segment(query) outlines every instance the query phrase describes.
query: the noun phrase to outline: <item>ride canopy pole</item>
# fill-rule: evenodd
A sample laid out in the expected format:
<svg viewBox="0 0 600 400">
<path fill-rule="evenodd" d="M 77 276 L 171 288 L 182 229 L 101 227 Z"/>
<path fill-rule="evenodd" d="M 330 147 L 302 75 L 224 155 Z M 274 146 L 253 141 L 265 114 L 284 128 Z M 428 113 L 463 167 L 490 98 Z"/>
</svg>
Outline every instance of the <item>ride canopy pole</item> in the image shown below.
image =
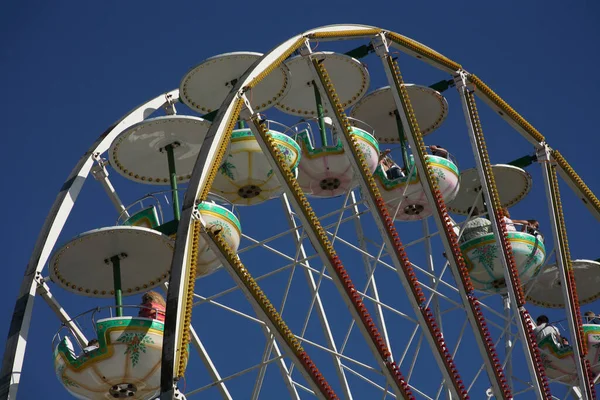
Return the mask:
<svg viewBox="0 0 600 400">
<path fill-rule="evenodd" d="M 116 309 L 116 317 L 123 317 L 122 300 L 122 289 L 121 276 L 120 261 L 123 255 L 116 255 L 111 257 L 109 261 L 112 266 L 113 272 L 114 289 Z"/>
<path fill-rule="evenodd" d="M 402 154 L 403 163 L 406 170 L 408 173 L 409 167 L 409 163 L 408 150 L 404 130 L 400 116 L 398 110 L 395 110 L 394 113 L 397 126 L 398 130 L 399 138 Z"/>
<path fill-rule="evenodd" d="M 172 143 L 165 146 L 165 150 L 167 154 L 169 171 L 170 183 L 172 194 L 172 202 L 174 219 L 179 223 L 180 217 L 180 206 L 179 201 L 177 179 L 175 162 L 174 155 L 174 149 L 178 144 Z"/>
<path fill-rule="evenodd" d="M 328 144 L 326 133 L 326 130 L 324 118 L 324 110 L 320 93 L 317 86 L 313 80 L 313 87 L 315 95 L 319 128 L 322 146 L 327 146 Z"/>
</svg>

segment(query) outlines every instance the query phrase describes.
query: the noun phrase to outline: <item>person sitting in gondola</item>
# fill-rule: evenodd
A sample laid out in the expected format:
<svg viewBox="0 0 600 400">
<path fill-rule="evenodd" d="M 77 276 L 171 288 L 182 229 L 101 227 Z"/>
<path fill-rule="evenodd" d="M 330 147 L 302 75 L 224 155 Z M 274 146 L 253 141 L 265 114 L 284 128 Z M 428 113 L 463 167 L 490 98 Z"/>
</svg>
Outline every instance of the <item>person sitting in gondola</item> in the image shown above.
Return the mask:
<svg viewBox="0 0 600 400">
<path fill-rule="evenodd" d="M 506 225 L 506 229 L 510 232 L 510 231 L 515 232 L 517 231 L 515 224 L 517 224 L 521 225 L 524 227 L 530 226 L 528 220 L 514 220 L 510 218 L 510 214 L 507 208 L 503 208 L 503 219 Z"/>
<path fill-rule="evenodd" d="M 479 211 L 477 207 L 469 208 L 468 211 L 473 217 L 473 218 L 466 222 L 463 229 L 463 233 L 461 237 L 461 242 L 466 242 L 472 239 L 483 236 L 492 232 L 491 227 L 491 222 L 487 218 L 479 217 Z"/>
<path fill-rule="evenodd" d="M 600 325 L 600 320 L 593 311 L 587 311 L 584 315 L 587 322 L 585 323 L 590 324 L 596 324 Z"/>
<path fill-rule="evenodd" d="M 527 220 L 527 225 L 523 225 L 521 231 L 532 235 L 536 237 L 540 242 L 544 242 L 544 238 L 543 236 L 539 231 L 539 222 L 536 220 Z"/>
<path fill-rule="evenodd" d="M 554 326 L 549 323 L 549 318 L 545 315 L 540 315 L 536 320 L 537 325 L 534 329 L 534 333 L 536 336 L 537 342 L 539 343 L 547 337 L 550 336 L 553 342 L 557 348 L 562 348 L 565 342 L 560 334 L 559 330 Z M 568 344 L 568 340 L 566 343 Z"/>
<path fill-rule="evenodd" d="M 142 296 L 142 302 L 138 317 L 157 319 L 158 321 L 165 322 L 166 304 L 164 298 L 157 292 L 153 291 L 149 291 Z"/>
<path fill-rule="evenodd" d="M 431 145 L 430 148 L 431 153 L 434 157 L 435 156 L 448 159 L 449 157 L 449 152 L 445 149 L 440 146 L 436 145 Z"/>
<path fill-rule="evenodd" d="M 379 162 L 383 171 L 388 179 L 391 180 L 397 179 L 405 177 L 405 175 L 401 167 L 396 164 L 388 155 L 392 151 L 387 149 L 380 153 Z"/>
</svg>

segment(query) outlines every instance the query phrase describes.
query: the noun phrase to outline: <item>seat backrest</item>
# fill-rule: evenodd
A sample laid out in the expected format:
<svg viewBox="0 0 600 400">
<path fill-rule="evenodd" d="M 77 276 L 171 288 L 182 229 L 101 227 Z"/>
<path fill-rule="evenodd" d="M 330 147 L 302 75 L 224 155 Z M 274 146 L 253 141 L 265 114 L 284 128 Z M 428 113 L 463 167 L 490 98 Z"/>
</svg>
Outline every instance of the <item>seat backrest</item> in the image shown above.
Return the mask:
<svg viewBox="0 0 600 400">
<path fill-rule="evenodd" d="M 141 210 L 135 213 L 128 218 L 123 224 L 129 226 L 137 226 L 149 228 L 153 229 L 159 226 L 158 213 L 157 215 L 156 206 L 152 205 Z"/>
</svg>

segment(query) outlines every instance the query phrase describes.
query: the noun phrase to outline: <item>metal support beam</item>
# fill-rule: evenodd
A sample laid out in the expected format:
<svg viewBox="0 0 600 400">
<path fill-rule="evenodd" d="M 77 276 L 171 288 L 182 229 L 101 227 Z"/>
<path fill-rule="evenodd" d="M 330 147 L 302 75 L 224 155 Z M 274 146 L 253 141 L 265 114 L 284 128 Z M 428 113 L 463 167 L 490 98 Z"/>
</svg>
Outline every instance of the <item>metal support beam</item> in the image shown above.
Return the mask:
<svg viewBox="0 0 600 400">
<path fill-rule="evenodd" d="M 417 321 L 423 330 L 426 339 L 431 348 L 433 354 L 443 376 L 449 382 L 456 382 L 454 378 L 446 367 L 444 356 L 438 347 L 438 340 L 434 335 L 427 322 L 424 315 L 421 311 L 421 305 L 413 292 L 413 289 L 407 277 L 403 272 L 403 264 L 396 251 L 396 247 L 392 238 L 388 231 L 382 218 L 377 212 L 372 212 L 373 218 L 389 253 L 400 279 L 405 289 L 412 307 L 416 312 Z M 363 174 L 364 173 L 352 155 L 351 150 L 353 145 L 344 133 L 345 128 L 336 112 L 333 120 L 336 130 L 340 132 L 339 137 L 341 139 L 345 149 L 348 153 L 355 176 L 363 193 L 369 194 L 365 199 L 368 205 L 371 210 L 378 210 L 379 206 L 375 203 L 375 199 L 371 197 L 371 189 L 369 184 Z M 308 58 L 309 65 L 313 71 L 313 75 L 321 93 L 328 93 L 314 64 L 311 55 L 312 53 L 308 43 L 301 50 L 301 54 Z M 336 110 L 336 105 L 331 104 L 331 100 L 327 97 L 327 102 L 329 109 Z M 453 385 L 453 394 L 458 398 L 458 390 Z"/>
<path fill-rule="evenodd" d="M 446 231 L 445 224 L 439 212 L 434 212 L 433 216 L 451 267 L 467 317 L 473 331 L 476 343 L 483 360 L 489 378 L 492 385 L 493 391 L 497 398 L 503 398 L 502 382 L 497 377 L 494 363 L 481 329 L 478 316 L 471 301 L 473 294 L 468 292 L 460 275 L 457 261 L 454 256 L 453 246 Z M 388 45 L 385 36 L 381 35 L 374 39 L 377 54 L 381 58 L 393 95 L 396 106 L 402 121 L 402 125 L 408 141 L 414 152 L 420 146 L 409 122 L 407 112 L 398 89 L 398 83 L 389 63 L 390 57 Z M 415 155 L 414 159 L 418 174 L 424 183 L 429 174 L 421 158 Z M 428 183 L 424 184 L 423 189 L 430 204 L 437 204 L 438 202 Z M 445 382 L 451 382 L 448 376 Z"/>
<path fill-rule="evenodd" d="M 185 301 L 190 280 L 189 274 L 190 262 L 190 247 L 189 239 L 192 234 L 193 215 L 197 210 L 197 199 L 207 192 L 214 178 L 213 169 L 217 168 L 239 113 L 240 105 L 237 92 L 232 90 L 224 102 L 227 106 L 221 107 L 207 133 L 196 160 L 184 199 L 176 237 L 174 253 L 171 265 L 170 276 L 166 302 L 166 315 L 163 342 L 161 368 L 161 400 L 172 400 L 175 392 L 175 380 L 177 372 L 175 366 L 183 351 L 183 334 L 186 308 L 191 306 Z"/>
<path fill-rule="evenodd" d="M 518 307 L 519 303 L 516 296 L 516 290 L 519 288 L 514 287 L 510 273 L 506 250 L 502 240 L 503 234 L 498 223 L 497 212 L 493 206 L 492 191 L 490 180 L 486 173 L 486 165 L 481 153 L 481 145 L 478 141 L 475 130 L 475 116 L 469 108 L 467 94 L 468 89 L 466 79 L 464 73 L 460 72 L 455 76 L 456 86 L 459 93 L 469 136 L 471 142 L 477 170 L 485 202 L 488 206 L 487 210 L 489 218 L 491 222 L 497 248 L 499 249 L 498 254 L 503 270 L 508 293 L 511 303 Z M 538 366 L 536 365 L 534 351 L 530 344 L 529 330 L 520 314 L 517 322 L 517 326 L 524 352 L 525 361 L 530 373 L 534 393 L 539 400 L 545 399 L 545 391 L 541 378 L 537 373 Z"/>
<path fill-rule="evenodd" d="M 93 164 L 95 154 L 102 154 L 107 150 L 114 139 L 126 128 L 136 123 L 140 122 L 165 104 L 165 100 L 179 98 L 178 89 L 161 95 L 137 107 L 106 130 L 93 144 L 78 162 L 64 183 L 48 215 L 42 228 L 30 257 L 19 292 L 8 333 L 0 377 L 0 399 L 16 399 L 24 359 L 37 284 L 34 279 L 42 271 L 79 194 Z"/>
<path fill-rule="evenodd" d="M 256 314 L 267 326 L 270 332 L 284 348 L 287 355 L 298 367 L 298 369 L 304 377 L 317 398 L 327 400 L 316 381 L 315 381 L 294 349 L 288 343 L 287 339 L 280 331 L 266 310 L 267 308 L 266 304 L 262 304 L 256 299 L 254 294 L 250 291 L 245 281 L 238 275 L 238 271 L 225 254 L 224 254 L 215 240 L 205 229 L 202 229 L 201 234 L 211 250 L 215 253 L 227 271 L 242 291 L 254 310 Z M 267 340 L 270 340 L 269 335 L 267 335 Z"/>
<path fill-rule="evenodd" d="M 106 163 L 101 157 L 100 153 L 94 153 L 93 158 L 96 163 L 92 166 L 91 171 L 92 175 L 102 186 L 112 203 L 115 207 L 120 217 L 125 216 L 127 220 L 130 216 L 128 212 L 117 194 L 112 184 L 108 178 L 108 172 L 106 168 Z"/>
<path fill-rule="evenodd" d="M 370 329 L 365 323 L 362 316 L 352 298 L 347 288 L 347 283 L 342 280 L 328 253 L 321 242 L 322 238 L 313 227 L 318 222 L 311 219 L 305 209 L 306 206 L 301 202 L 296 193 L 289 184 L 284 184 L 284 191 L 288 196 L 288 198 L 303 226 L 306 234 L 317 252 L 332 278 L 335 285 L 364 337 L 367 344 L 385 375 L 389 385 L 394 389 L 394 393 L 400 398 L 404 397 L 404 392 L 396 382 L 385 361 L 382 357 L 377 346 L 371 337 Z M 263 136 L 259 124 L 253 121 L 250 127 L 260 146 L 263 153 L 272 167 L 275 175 L 282 183 L 287 183 L 286 177 L 280 168 L 278 161 L 274 157 L 266 140 Z M 253 113 L 252 109 L 246 100 L 246 108 L 243 112 L 245 115 L 245 119 L 252 119 Z"/>
<path fill-rule="evenodd" d="M 170 183 L 172 198 L 172 203 L 174 219 L 176 221 L 180 221 L 180 209 L 178 189 L 176 167 L 174 153 L 174 149 L 180 144 L 172 143 L 164 147 L 167 154 L 168 166 Z"/>
<path fill-rule="evenodd" d="M 338 352 L 333 335 L 330 328 L 329 323 L 320 295 L 317 290 L 317 285 L 312 271 L 309 270 L 310 266 L 307 255 L 302 242 L 302 237 L 297 223 L 293 216 L 293 211 L 288 196 L 284 193 L 281 199 L 288 223 L 290 227 L 293 231 L 293 235 L 296 246 L 299 247 L 299 254 L 301 259 L 306 260 L 304 263 L 308 268 L 302 268 L 308 283 L 311 296 L 315 297 L 315 306 L 329 349 L 336 353 Z M 331 355 L 336 368 L 336 372 L 346 399 L 352 400 L 352 395 L 340 358 L 335 355 Z"/>
<path fill-rule="evenodd" d="M 48 285 L 44 281 L 40 274 L 36 277 L 37 287 L 37 294 L 41 296 L 46 302 L 50 308 L 57 316 L 63 325 L 67 326 L 75 338 L 82 348 L 86 347 L 88 343 L 88 340 L 80 329 L 58 302 L 52 294 Z"/>
<path fill-rule="evenodd" d="M 213 381 L 216 382 L 215 385 L 221 394 L 222 398 L 228 400 L 232 400 L 232 398 L 216 367 L 213 363 L 210 357 L 198 335 L 194 328 L 190 327 L 191 342 L 199 354 L 201 359 Z"/>
<path fill-rule="evenodd" d="M 377 283 L 373 270 L 376 266 L 376 262 L 373 262 L 372 267 L 369 258 L 366 254 L 368 255 L 364 232 L 362 225 L 360 213 L 358 207 L 357 198 L 355 194 L 356 190 L 351 191 L 351 198 L 354 205 L 352 209 L 353 212 L 356 217 L 353 219 L 360 249 L 363 251 L 362 257 L 366 275 L 368 280 L 370 277 L 370 285 L 366 288 L 365 292 L 370 292 L 375 302 L 375 313 L 379 321 L 381 332 L 388 349 L 392 354 L 391 358 L 394 359 L 392 349 L 387 330 L 387 326 L 383 312 L 383 307 L 381 306 Z"/>
<path fill-rule="evenodd" d="M 555 247 L 557 264 L 564 301 L 573 354 L 576 360 L 575 364 L 580 387 L 583 400 L 591 400 L 595 397 L 586 366 L 586 359 L 584 349 L 585 343 L 581 342 L 585 339 L 580 332 L 581 322 L 580 310 L 576 309 L 578 303 L 574 275 L 569 279 L 569 271 L 572 267 L 562 212 L 560 195 L 558 191 L 555 168 L 551 163 L 550 150 L 545 143 L 541 143 L 537 153 L 542 169 L 543 182 L 548 203 L 548 209 Z"/>
<path fill-rule="evenodd" d="M 507 382 L 512 391 L 513 387 L 512 376 L 513 372 L 512 363 L 512 319 L 511 304 L 509 296 L 506 294 L 502 294 L 503 307 L 506 319 L 505 324 L 505 365 L 504 369 Z"/>
</svg>

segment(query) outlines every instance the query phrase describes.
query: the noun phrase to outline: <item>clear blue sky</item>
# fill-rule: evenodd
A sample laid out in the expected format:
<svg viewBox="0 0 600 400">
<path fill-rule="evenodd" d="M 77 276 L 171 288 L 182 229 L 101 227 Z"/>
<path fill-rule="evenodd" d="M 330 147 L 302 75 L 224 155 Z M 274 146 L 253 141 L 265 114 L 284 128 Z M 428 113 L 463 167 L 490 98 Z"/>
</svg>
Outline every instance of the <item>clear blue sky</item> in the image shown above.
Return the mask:
<svg viewBox="0 0 600 400">
<path fill-rule="evenodd" d="M 356 23 L 373 25 L 404 34 L 441 52 L 480 77 L 546 136 L 551 146 L 558 148 L 595 192 L 600 193 L 595 150 L 598 145 L 597 95 L 600 91 L 597 66 L 600 61 L 600 6 L 594 1 L 414 2 L 234 2 L 123 2 L 27 1 L 5 3 L 0 18 L 0 81 L 4 96 L 0 99 L 0 129 L 5 139 L 0 164 L 7 179 L 2 199 L 5 233 L 2 240 L 4 289 L 0 292 L 0 352 L 4 351 L 4 343 L 22 275 L 38 233 L 55 196 L 77 160 L 103 130 L 139 103 L 178 86 L 183 73 L 209 56 L 240 50 L 264 52 L 291 36 L 311 28 L 336 23 Z M 50 338 L 58 325 L 44 303 L 37 301 L 20 398 L 69 398 L 53 375 Z M 571 248 L 574 258 L 598 259 L 597 224 L 564 185 L 563 190 Z M 494 162 L 506 162 L 531 151 L 530 147 L 497 118 L 484 123 Z M 70 220 L 61 243 L 79 232 L 113 222 L 109 206 L 98 188 L 91 180 L 85 187 L 87 206 L 103 202 L 98 215 L 90 215 L 79 209 L 76 218 Z M 514 210 L 522 215 L 533 215 L 544 221 L 546 204 L 539 184 L 534 199 Z M 83 310 L 73 296 L 61 295 L 73 315 Z M 442 134 L 435 139 L 459 155 L 468 155 L 467 149 L 451 149 L 452 140 Z M 449 110 L 454 119 L 462 115 L 456 100 Z M 218 330 L 227 329 L 216 321 L 209 321 Z M 405 79 L 410 82 L 410 69 L 405 70 Z M 472 158 L 463 164 L 472 167 Z M 204 375 L 198 363 L 196 372 Z M 551 318 L 561 318 L 556 311 Z"/>
</svg>

